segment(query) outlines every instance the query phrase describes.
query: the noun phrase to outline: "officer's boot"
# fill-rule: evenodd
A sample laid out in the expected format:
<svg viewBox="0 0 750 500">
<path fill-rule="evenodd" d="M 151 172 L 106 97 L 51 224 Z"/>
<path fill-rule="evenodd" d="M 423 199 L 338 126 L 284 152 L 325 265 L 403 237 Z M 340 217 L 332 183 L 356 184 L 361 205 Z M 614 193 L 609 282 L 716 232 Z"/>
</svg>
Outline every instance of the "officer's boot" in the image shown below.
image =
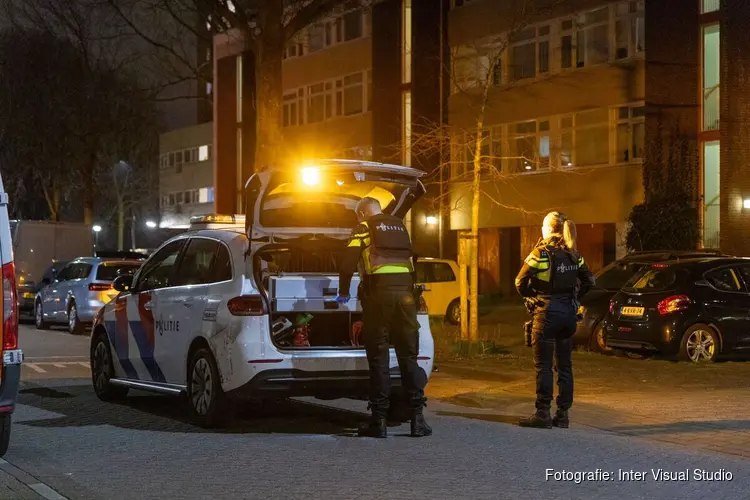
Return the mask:
<svg viewBox="0 0 750 500">
<path fill-rule="evenodd" d="M 558 408 L 555 414 L 552 419 L 552 425 L 559 428 L 569 428 L 569 416 L 568 411 Z"/>
<path fill-rule="evenodd" d="M 548 429 L 552 427 L 552 420 L 550 414 L 549 408 L 537 408 L 536 412 L 530 416 L 523 418 L 519 421 L 519 425 L 523 427 L 544 428 Z"/>
<path fill-rule="evenodd" d="M 426 422 L 422 411 L 412 412 L 410 427 L 410 437 L 423 437 L 432 435 L 432 429 Z"/>
<path fill-rule="evenodd" d="M 368 423 L 359 427 L 358 435 L 362 437 L 385 438 L 387 437 L 387 418 L 381 415 L 373 414 Z"/>
</svg>

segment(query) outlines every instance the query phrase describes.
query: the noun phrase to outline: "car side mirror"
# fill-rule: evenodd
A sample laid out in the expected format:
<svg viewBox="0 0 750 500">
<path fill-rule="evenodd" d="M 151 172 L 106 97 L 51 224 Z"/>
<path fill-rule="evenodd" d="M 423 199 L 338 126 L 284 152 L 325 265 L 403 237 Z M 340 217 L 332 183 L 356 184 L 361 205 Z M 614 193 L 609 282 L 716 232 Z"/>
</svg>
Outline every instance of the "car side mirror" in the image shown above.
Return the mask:
<svg viewBox="0 0 750 500">
<path fill-rule="evenodd" d="M 712 286 L 710 282 L 708 280 L 703 279 L 695 281 L 695 286 L 704 287 L 710 287 Z"/>
<path fill-rule="evenodd" d="M 133 279 L 133 275 L 124 274 L 126 275 L 121 275 L 115 278 L 113 282 L 113 287 L 116 291 L 121 292 L 128 292 L 132 285 Z"/>
</svg>

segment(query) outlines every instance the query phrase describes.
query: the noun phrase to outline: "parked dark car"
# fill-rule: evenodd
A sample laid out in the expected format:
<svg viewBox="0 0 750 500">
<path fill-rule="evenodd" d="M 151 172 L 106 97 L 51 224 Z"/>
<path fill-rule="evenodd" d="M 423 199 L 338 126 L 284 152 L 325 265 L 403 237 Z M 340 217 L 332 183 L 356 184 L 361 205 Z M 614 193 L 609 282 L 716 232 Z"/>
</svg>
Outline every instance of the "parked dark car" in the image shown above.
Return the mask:
<svg viewBox="0 0 750 500">
<path fill-rule="evenodd" d="M 581 307 L 582 319 L 578 324 L 573 340 L 575 345 L 582 346 L 601 353 L 611 353 L 612 349 L 606 346 L 603 333 L 600 328 L 601 322 L 608 310 L 610 300 L 633 276 L 645 267 L 657 262 L 695 258 L 707 256 L 721 256 L 721 251 L 710 249 L 684 251 L 662 251 L 634 252 L 617 261 L 611 263 L 602 269 L 595 275 L 596 285 L 581 301 Z"/>
<path fill-rule="evenodd" d="M 637 273 L 612 299 L 603 323 L 606 344 L 611 348 L 640 353 L 658 353 L 669 356 L 677 355 L 682 360 L 695 362 L 714 361 L 719 354 L 750 348 L 750 259 L 731 257 L 709 257 L 653 264 Z"/>
</svg>

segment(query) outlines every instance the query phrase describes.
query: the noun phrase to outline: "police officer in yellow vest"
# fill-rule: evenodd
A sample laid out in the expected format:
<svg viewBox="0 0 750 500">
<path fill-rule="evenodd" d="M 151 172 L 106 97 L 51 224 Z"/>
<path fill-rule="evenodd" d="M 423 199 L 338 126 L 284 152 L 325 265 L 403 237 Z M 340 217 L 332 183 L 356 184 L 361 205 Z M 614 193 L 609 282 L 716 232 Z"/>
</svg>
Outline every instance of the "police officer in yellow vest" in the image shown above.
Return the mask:
<svg viewBox="0 0 750 500">
<path fill-rule="evenodd" d="M 569 426 L 568 411 L 573 402 L 572 344 L 571 339 L 576 330 L 577 322 L 577 311 L 580 298 L 587 293 L 594 284 L 594 277 L 577 250 L 575 225 L 560 212 L 551 212 L 544 219 L 542 230 L 543 239 L 526 259 L 515 281 L 518 292 L 526 301 L 532 315 L 531 330 L 531 341 L 536 372 L 536 412 L 531 416 L 521 420 L 520 426 L 550 428 L 554 426 L 564 428 Z M 557 411 L 554 417 L 549 414 L 553 395 L 553 356 L 556 363 L 559 391 L 556 403 Z"/>
<path fill-rule="evenodd" d="M 359 436 L 387 438 L 387 420 L 390 394 L 389 345 L 393 344 L 396 351 L 401 377 L 402 386 L 407 396 L 411 417 L 411 437 L 431 436 L 432 430 L 426 423 L 423 414 L 426 373 L 417 363 L 419 331 L 413 276 L 414 269 L 412 247 L 408 232 L 400 218 L 382 213 L 382 209 L 378 200 L 366 197 L 358 203 L 356 209 L 359 225 L 354 228 L 340 267 L 338 303 L 347 303 L 353 273 L 358 270 L 362 281 L 359 294 L 363 311 L 363 337 L 370 370 L 370 403 L 373 416 L 369 423 L 359 429 Z"/>
</svg>

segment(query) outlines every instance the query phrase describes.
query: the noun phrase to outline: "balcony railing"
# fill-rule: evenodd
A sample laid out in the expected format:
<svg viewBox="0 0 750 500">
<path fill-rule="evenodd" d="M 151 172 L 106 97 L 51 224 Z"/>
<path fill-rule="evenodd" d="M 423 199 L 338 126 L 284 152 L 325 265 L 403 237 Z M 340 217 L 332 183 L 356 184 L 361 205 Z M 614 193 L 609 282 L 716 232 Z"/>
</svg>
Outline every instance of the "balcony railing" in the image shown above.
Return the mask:
<svg viewBox="0 0 750 500">
<path fill-rule="evenodd" d="M 720 94 L 719 87 L 717 86 L 709 89 L 704 89 L 703 110 L 703 130 L 705 131 L 718 130 L 720 122 Z"/>
<path fill-rule="evenodd" d="M 702 0 L 702 8 L 701 12 L 704 14 L 712 12 L 719 11 L 720 9 L 720 0 Z"/>
<path fill-rule="evenodd" d="M 706 248 L 719 248 L 720 243 L 719 238 L 720 208 L 720 204 L 717 203 L 705 206 L 703 224 L 703 246 Z"/>
</svg>

